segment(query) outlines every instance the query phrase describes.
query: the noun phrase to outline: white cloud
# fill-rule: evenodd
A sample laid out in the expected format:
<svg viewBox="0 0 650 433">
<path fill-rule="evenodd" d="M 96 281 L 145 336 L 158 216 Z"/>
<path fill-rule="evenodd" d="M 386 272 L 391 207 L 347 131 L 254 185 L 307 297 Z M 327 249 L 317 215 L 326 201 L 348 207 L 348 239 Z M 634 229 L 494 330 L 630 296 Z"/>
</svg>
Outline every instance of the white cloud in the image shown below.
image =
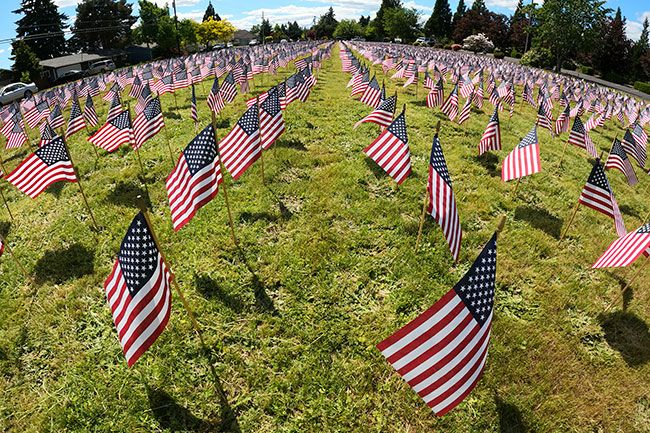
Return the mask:
<svg viewBox="0 0 650 433">
<path fill-rule="evenodd" d="M 67 7 L 76 6 L 82 0 L 55 0 L 54 2 L 57 6 L 62 8 Z"/>
<path fill-rule="evenodd" d="M 291 22 L 295 21 L 302 26 L 311 25 L 314 19 L 317 19 L 328 11 L 329 6 L 320 6 L 310 7 L 289 5 L 273 8 L 262 8 L 243 12 L 243 17 L 231 21 L 234 26 L 240 29 L 249 29 L 254 25 L 260 23 L 264 12 L 264 18 L 269 20 L 271 24 Z M 338 6 L 334 6 L 335 15 L 338 20 L 347 19 L 357 19 L 365 11 L 362 7 L 356 6 Z"/>
<path fill-rule="evenodd" d="M 515 10 L 518 3 L 518 0 L 487 0 L 486 3 L 487 8 L 498 7 L 514 11 Z"/>
<path fill-rule="evenodd" d="M 0 54 L 4 53 L 6 50 L 7 49 L 0 49 Z"/>
<path fill-rule="evenodd" d="M 184 12 L 178 12 L 177 15 L 179 20 L 186 19 L 191 19 L 198 22 L 201 22 L 204 14 L 204 11 L 200 10 L 192 10 L 194 11 Z"/>
<path fill-rule="evenodd" d="M 203 0 L 176 0 L 176 4 L 177 8 L 181 7 L 194 6 L 201 2 Z M 152 2 L 156 4 L 157 6 L 162 7 L 168 6 L 170 10 L 173 10 L 172 5 L 172 0 L 149 0 Z"/>
<path fill-rule="evenodd" d="M 644 18 L 650 20 L 650 11 L 645 11 L 637 15 L 637 19 L 633 21 L 629 19 L 626 24 L 626 33 L 629 38 L 635 41 L 637 41 L 640 36 L 642 30 Z"/>
</svg>

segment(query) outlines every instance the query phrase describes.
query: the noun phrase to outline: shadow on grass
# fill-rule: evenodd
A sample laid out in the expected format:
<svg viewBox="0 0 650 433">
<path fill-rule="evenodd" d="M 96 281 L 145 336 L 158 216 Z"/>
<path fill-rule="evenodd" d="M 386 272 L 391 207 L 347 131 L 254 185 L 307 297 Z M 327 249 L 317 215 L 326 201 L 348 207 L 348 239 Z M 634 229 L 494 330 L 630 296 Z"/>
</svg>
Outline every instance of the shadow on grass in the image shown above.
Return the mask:
<svg viewBox="0 0 650 433">
<path fill-rule="evenodd" d="M 610 347 L 618 351 L 629 366 L 639 366 L 647 363 L 650 359 L 650 331 L 647 324 L 640 318 L 633 313 L 622 311 L 619 311 L 607 314 L 601 314 L 598 319 L 605 334 L 605 339 Z"/>
<path fill-rule="evenodd" d="M 164 113 L 164 117 L 166 118 L 178 120 L 182 118 L 181 115 L 178 114 L 173 111 L 167 111 L 165 112 Z"/>
<path fill-rule="evenodd" d="M 622 297 L 623 303 L 622 308 L 625 312 L 634 298 L 634 290 L 632 286 L 630 286 L 623 292 Z M 608 272 L 606 273 L 618 282 L 621 292 L 625 289 L 627 285 L 627 280 L 620 275 L 616 274 L 612 272 Z"/>
<path fill-rule="evenodd" d="M 626 215 L 634 217 L 638 219 L 642 218 L 641 217 L 637 210 L 627 205 L 620 205 L 619 208 L 621 212 L 622 213 Z"/>
<path fill-rule="evenodd" d="M 218 300 L 225 305 L 225 306 L 238 313 L 242 312 L 244 308 L 242 301 L 237 297 L 233 296 L 226 292 L 221 288 L 216 280 L 207 275 L 202 275 L 194 274 L 194 284 L 199 293 L 205 298 Z"/>
<path fill-rule="evenodd" d="M 528 426 L 525 421 L 520 410 L 514 405 L 506 402 L 497 396 L 496 399 L 496 407 L 499 418 L 499 433 L 531 433 L 532 431 Z"/>
<path fill-rule="evenodd" d="M 45 191 L 46 193 L 51 194 L 58 199 L 61 195 L 61 192 L 68 182 L 63 181 L 59 181 L 49 186 Z"/>
<path fill-rule="evenodd" d="M 278 139 L 275 144 L 276 147 L 286 148 L 293 149 L 301 151 L 306 151 L 308 150 L 302 141 L 297 139 Z"/>
<path fill-rule="evenodd" d="M 270 222 L 274 222 L 278 220 L 279 216 L 273 213 L 267 211 L 257 212 L 252 212 L 244 211 L 239 216 L 239 221 L 243 223 L 253 223 L 260 220 Z"/>
<path fill-rule="evenodd" d="M 388 175 L 376 162 L 369 157 L 365 156 L 364 161 L 366 165 L 372 172 L 376 179 L 381 179 L 387 177 Z"/>
<path fill-rule="evenodd" d="M 3 158 L 4 163 L 11 162 L 11 161 L 19 159 L 23 159 L 27 154 L 29 150 L 30 149 L 23 149 L 22 151 L 4 159 Z"/>
<path fill-rule="evenodd" d="M 147 206 L 151 208 L 151 202 L 147 190 L 133 183 L 120 181 L 108 195 L 106 201 L 113 204 L 128 207 L 138 208 L 138 196 L 143 197 Z"/>
<path fill-rule="evenodd" d="M 35 281 L 40 284 L 46 282 L 50 282 L 58 284 L 90 274 L 94 273 L 94 251 L 88 249 L 81 244 L 75 243 L 66 248 L 48 251 L 37 261 L 34 269 Z"/>
<path fill-rule="evenodd" d="M 559 239 L 563 223 L 563 220 L 552 214 L 545 209 L 535 206 L 520 206 L 515 209 L 514 219 L 527 222 L 531 226 L 546 233 L 554 238 Z"/>
<path fill-rule="evenodd" d="M 217 117 L 215 124 L 218 130 L 219 129 L 223 129 L 230 128 L 231 124 L 229 119 L 220 117 Z"/>
<path fill-rule="evenodd" d="M 259 311 L 268 313 L 272 315 L 278 315 L 278 312 L 273 303 L 273 300 L 269 297 L 267 288 L 263 281 L 259 277 L 248 261 L 243 250 L 240 245 L 237 245 L 238 254 L 242 262 L 251 274 L 251 284 L 256 302 L 256 307 Z"/>
<path fill-rule="evenodd" d="M 481 155 L 473 158 L 475 162 L 476 162 L 480 165 L 488 172 L 490 176 L 497 177 L 501 177 L 501 168 L 499 164 L 499 160 L 498 156 L 489 152 L 486 152 Z"/>
<path fill-rule="evenodd" d="M 7 236 L 10 230 L 12 224 L 11 222 L 7 222 L 3 221 L 1 222 L 0 223 L 0 235 L 2 235 L 2 237 L 6 239 Z"/>
<path fill-rule="evenodd" d="M 241 431 L 232 409 L 228 406 L 227 410 L 232 416 L 223 418 L 221 422 L 207 421 L 199 418 L 194 415 L 186 408 L 178 404 L 168 393 L 163 390 L 146 386 L 148 401 L 152 412 L 158 423 L 163 430 L 174 432 L 216 432 L 216 431 L 237 433 Z M 222 413 L 227 412 L 222 407 Z"/>
</svg>

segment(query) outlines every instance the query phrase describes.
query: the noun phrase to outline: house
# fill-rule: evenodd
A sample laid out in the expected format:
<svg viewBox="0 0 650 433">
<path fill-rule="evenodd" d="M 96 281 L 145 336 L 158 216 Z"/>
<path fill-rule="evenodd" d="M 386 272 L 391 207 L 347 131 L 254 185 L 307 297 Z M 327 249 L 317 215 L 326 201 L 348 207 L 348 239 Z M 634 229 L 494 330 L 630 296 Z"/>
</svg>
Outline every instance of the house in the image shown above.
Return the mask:
<svg viewBox="0 0 650 433">
<path fill-rule="evenodd" d="M 234 33 L 232 41 L 233 45 L 248 45 L 251 40 L 256 39 L 256 36 L 252 33 L 246 30 L 238 30 Z"/>
<path fill-rule="evenodd" d="M 157 44 L 140 44 L 129 45 L 124 48 L 128 56 L 128 64 L 135 64 L 150 61 L 153 57 L 152 50 L 157 47 Z"/>
<path fill-rule="evenodd" d="M 67 71 L 76 70 L 82 71 L 88 69 L 90 64 L 97 61 L 109 59 L 111 57 L 105 55 L 85 53 L 81 53 L 68 55 L 40 61 L 39 63 L 43 68 L 43 78 L 45 78 L 51 82 L 53 82 Z"/>
</svg>

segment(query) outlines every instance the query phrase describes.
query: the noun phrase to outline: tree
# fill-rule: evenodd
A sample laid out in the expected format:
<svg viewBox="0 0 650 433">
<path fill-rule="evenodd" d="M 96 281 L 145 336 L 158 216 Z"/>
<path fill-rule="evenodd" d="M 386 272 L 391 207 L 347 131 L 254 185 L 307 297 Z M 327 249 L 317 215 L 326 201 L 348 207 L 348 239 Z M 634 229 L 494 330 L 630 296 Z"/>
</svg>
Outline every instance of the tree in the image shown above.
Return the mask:
<svg viewBox="0 0 650 433">
<path fill-rule="evenodd" d="M 138 19 L 132 15 L 132 5 L 123 0 L 81 0 L 76 9 L 76 19 L 72 31 L 74 36 L 72 42 L 76 48 L 88 50 L 118 48 L 129 43 L 131 38 L 131 27 Z"/>
<path fill-rule="evenodd" d="M 450 37 L 452 29 L 452 15 L 448 0 L 436 0 L 431 16 L 426 23 L 424 27 L 424 32 L 426 36 L 433 36 L 439 38 L 446 38 Z"/>
<path fill-rule="evenodd" d="M 409 43 L 415 40 L 415 37 L 420 29 L 418 21 L 419 19 L 417 11 L 415 9 L 402 8 L 395 8 L 387 9 L 384 15 L 384 29 L 385 35 L 392 39 L 399 38 L 405 43 Z"/>
<path fill-rule="evenodd" d="M 465 0 L 459 0 L 459 2 L 456 10 L 453 16 L 452 23 L 452 32 L 455 32 L 456 27 L 461 18 L 464 16 L 467 11 L 464 1 Z"/>
<path fill-rule="evenodd" d="M 153 2 L 146 0 L 139 0 L 140 19 L 139 32 L 142 41 L 148 45 L 157 41 L 159 34 L 160 21 L 169 16 L 169 11 L 167 7 L 163 8 L 159 7 Z"/>
<path fill-rule="evenodd" d="M 400 0 L 382 0 L 382 3 L 378 11 L 374 20 L 373 20 L 375 32 L 377 39 L 383 39 L 385 35 L 385 27 L 384 16 L 387 10 L 398 8 L 402 8 L 402 4 Z"/>
<path fill-rule="evenodd" d="M 624 82 L 630 72 L 630 66 L 629 62 L 630 58 L 631 42 L 626 38 L 625 30 L 626 20 L 622 16 L 620 8 L 618 8 L 613 19 L 609 19 L 602 25 L 602 38 L 599 44 L 594 57 L 594 67 L 597 68 L 606 79 L 618 82 Z"/>
<path fill-rule="evenodd" d="M 59 13 L 56 4 L 51 0 L 22 0 L 21 7 L 12 13 L 23 15 L 16 23 L 16 34 L 17 38 L 25 38 L 25 43 L 36 56 L 41 59 L 47 59 L 59 56 L 67 52 L 67 46 L 63 31 L 68 27 L 64 23 L 68 18 L 65 14 Z M 48 35 L 44 37 L 35 38 L 35 35 Z"/>
<path fill-rule="evenodd" d="M 252 31 L 255 29 L 251 29 L 251 33 L 253 33 L 257 36 L 258 40 L 263 41 L 266 37 L 270 36 L 272 32 L 272 28 L 268 19 L 263 19 L 261 25 L 257 26 L 257 31 Z"/>
<path fill-rule="evenodd" d="M 343 39 L 348 40 L 360 36 L 364 36 L 364 29 L 360 24 L 353 20 L 341 20 L 338 24 L 332 36 L 337 39 Z"/>
<path fill-rule="evenodd" d="M 198 40 L 202 43 L 208 45 L 214 42 L 219 41 L 225 43 L 229 42 L 232 39 L 236 29 L 229 21 L 225 20 L 217 21 L 209 18 L 208 20 L 200 24 L 197 31 Z"/>
<path fill-rule="evenodd" d="M 317 23 L 314 27 L 315 33 L 317 38 L 332 38 L 333 34 L 339 22 L 335 19 L 335 15 L 332 7 L 330 7 L 327 13 L 326 13 L 320 17 Z"/>
<path fill-rule="evenodd" d="M 563 61 L 571 55 L 581 51 L 589 51 L 592 47 L 598 30 L 606 15 L 606 11 L 603 6 L 604 0 L 545 0 L 539 11 L 540 24 L 537 30 L 536 38 L 538 45 L 547 46 L 553 54 L 556 60 L 556 71 L 559 72 Z"/>
<path fill-rule="evenodd" d="M 649 29 L 649 23 L 648 18 L 645 18 L 641 34 L 637 42 L 633 46 L 631 50 L 631 60 L 634 78 L 643 81 L 650 79 L 650 52 Z"/>
<path fill-rule="evenodd" d="M 293 23 L 288 23 L 287 29 L 286 31 L 287 35 L 291 40 L 295 41 L 300 39 L 302 35 L 303 31 L 303 30 L 298 24 L 295 20 Z"/>
<path fill-rule="evenodd" d="M 366 18 L 362 15 L 359 20 L 359 25 L 360 25 L 365 28 L 366 27 L 367 27 L 370 22 L 370 16 L 369 14 Z"/>
<path fill-rule="evenodd" d="M 518 4 L 510 22 L 510 29 L 509 33 L 510 45 L 515 49 L 521 53 L 525 52 L 529 28 L 528 27 L 528 19 L 524 7 L 523 0 L 519 0 Z"/>
<path fill-rule="evenodd" d="M 26 78 L 31 81 L 39 79 L 43 69 L 39 63 L 39 59 L 24 40 L 16 40 L 12 45 L 12 52 L 14 63 L 12 67 L 13 74 L 16 80 L 26 81 Z"/>
<path fill-rule="evenodd" d="M 209 18 L 211 18 L 216 21 L 221 21 L 221 17 L 216 13 L 214 8 L 210 0 L 203 17 L 202 22 L 206 22 Z"/>
<path fill-rule="evenodd" d="M 186 18 L 179 21 L 178 26 L 178 32 L 180 43 L 182 47 L 186 47 L 189 45 L 195 45 L 198 41 L 198 37 L 197 35 L 200 24 L 195 21 L 191 19 Z"/>
<path fill-rule="evenodd" d="M 469 36 L 463 40 L 463 48 L 467 50 L 473 51 L 474 53 L 483 52 L 490 52 L 494 48 L 494 44 L 482 33 L 477 34 Z"/>
</svg>

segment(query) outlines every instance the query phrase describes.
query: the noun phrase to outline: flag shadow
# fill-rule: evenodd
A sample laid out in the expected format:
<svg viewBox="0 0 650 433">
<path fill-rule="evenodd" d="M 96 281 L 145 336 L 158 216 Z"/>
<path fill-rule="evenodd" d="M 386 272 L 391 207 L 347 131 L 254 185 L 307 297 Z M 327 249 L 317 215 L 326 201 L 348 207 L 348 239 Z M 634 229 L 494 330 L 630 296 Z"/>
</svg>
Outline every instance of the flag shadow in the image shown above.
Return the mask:
<svg viewBox="0 0 650 433">
<path fill-rule="evenodd" d="M 147 207 L 151 209 L 151 201 L 147 190 L 142 188 L 131 182 L 124 182 L 120 181 L 108 195 L 105 200 L 106 201 L 112 204 L 121 206 L 137 208 L 141 197 L 143 198 Z"/>
<path fill-rule="evenodd" d="M 514 219 L 517 220 L 524 221 L 534 228 L 542 231 L 546 233 L 550 236 L 556 239 L 560 238 L 563 222 L 564 220 L 552 214 L 545 209 L 535 206 L 524 205 L 526 206 L 518 206 L 515 210 Z"/>
<path fill-rule="evenodd" d="M 498 396 L 495 397 L 496 408 L 499 418 L 499 433 L 531 433 L 533 432 L 527 424 L 519 408 L 512 404 L 506 402 Z"/>
<path fill-rule="evenodd" d="M 195 416 L 185 407 L 177 403 L 173 397 L 163 390 L 145 385 L 149 404 L 152 413 L 162 430 L 174 432 L 213 432 L 217 431 L 237 433 L 241 432 L 238 422 L 234 413 L 227 402 L 225 402 L 227 408 L 223 408 L 223 402 L 221 402 L 221 420 L 215 421 L 202 419 Z"/>
<path fill-rule="evenodd" d="M 60 198 L 63 188 L 67 185 L 65 184 L 69 182 L 61 181 L 59 181 L 49 186 L 45 191 L 47 193 L 53 195 L 56 199 Z"/>
<path fill-rule="evenodd" d="M 278 139 L 274 146 L 284 148 L 290 149 L 294 149 L 300 151 L 306 151 L 308 150 L 305 145 L 301 140 L 295 139 Z"/>
<path fill-rule="evenodd" d="M 251 274 L 251 285 L 256 303 L 256 307 L 259 311 L 268 313 L 274 316 L 278 315 L 278 311 L 275 307 L 273 301 L 268 294 L 268 290 L 267 287 L 247 261 L 245 254 L 240 245 L 236 245 L 241 261 Z"/>
<path fill-rule="evenodd" d="M 6 238 L 9 233 L 12 224 L 11 222 L 7 222 L 3 221 L 1 222 L 0 223 L 0 235 L 2 235 L 2 237 L 6 239 Z"/>
<path fill-rule="evenodd" d="M 206 299 L 215 299 L 220 301 L 225 306 L 238 313 L 241 313 L 244 309 L 244 304 L 239 298 L 228 293 L 221 288 L 216 280 L 209 276 L 204 274 L 202 275 L 194 274 L 194 285 L 198 292 Z"/>
<path fill-rule="evenodd" d="M 601 314 L 598 319 L 604 332 L 604 337 L 610 347 L 618 351 L 621 355 L 626 364 L 632 367 L 637 367 L 646 364 L 650 359 L 650 331 L 647 323 L 635 314 L 625 311 L 617 311 L 609 314 Z"/>
<path fill-rule="evenodd" d="M 481 155 L 473 157 L 474 161 L 480 165 L 487 171 L 490 176 L 497 177 L 501 178 L 501 168 L 499 164 L 499 160 L 498 156 L 489 152 L 486 152 Z"/>
<path fill-rule="evenodd" d="M 35 283 L 41 284 L 48 282 L 58 284 L 87 275 L 94 274 L 94 258 L 95 252 L 78 243 L 75 243 L 67 247 L 54 250 L 46 251 L 42 257 L 38 260 L 34 268 Z"/>
</svg>

